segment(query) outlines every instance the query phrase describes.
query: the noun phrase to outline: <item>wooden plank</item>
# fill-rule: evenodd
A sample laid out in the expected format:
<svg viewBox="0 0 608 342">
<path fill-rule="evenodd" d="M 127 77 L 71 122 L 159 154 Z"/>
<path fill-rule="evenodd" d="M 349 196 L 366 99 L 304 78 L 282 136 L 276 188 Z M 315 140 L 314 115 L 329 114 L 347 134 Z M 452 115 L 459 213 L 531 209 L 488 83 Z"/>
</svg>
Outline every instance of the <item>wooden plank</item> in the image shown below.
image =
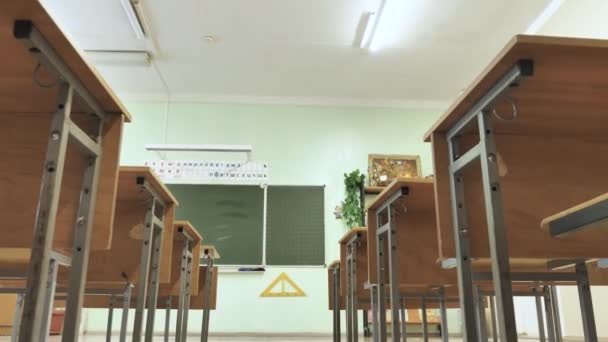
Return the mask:
<svg viewBox="0 0 608 342">
<path fill-rule="evenodd" d="M 41 183 L 51 115 L 43 114 L 0 114 L 0 145 L 4 146 L 6 152 L 0 160 L 0 186 L 3 190 L 0 194 L 0 210 L 4 221 L 2 248 L 30 248 L 33 237 L 33 230 Z M 96 250 L 108 249 L 111 241 L 112 228 L 117 190 L 120 148 L 124 120 L 119 116 L 110 116 L 104 127 L 100 175 L 96 204 L 91 249 Z M 61 192 L 54 243 L 54 248 L 67 254 L 71 253 L 73 231 L 75 223 L 83 171 L 85 166 L 81 151 L 73 144 L 69 144 Z M 81 119 L 85 128 L 91 128 L 91 122 Z"/>
<path fill-rule="evenodd" d="M 0 335 L 10 335 L 12 332 L 16 301 L 17 301 L 17 294 L 0 294 L 0 307 L 3 310 L 0 310 Z"/>
<path fill-rule="evenodd" d="M 598 170 L 605 170 L 608 164 L 601 156 L 608 153 L 608 141 L 592 139 L 575 139 L 558 137 L 548 138 L 541 136 L 509 135 L 504 134 L 495 136 L 498 151 L 504 165 L 504 173 L 501 179 L 504 212 L 509 242 L 509 256 L 518 259 L 528 259 L 532 258 L 551 259 L 608 258 L 608 251 L 605 247 L 608 237 L 602 230 L 589 230 L 560 239 L 551 238 L 547 233 L 538 228 L 543 219 L 559 211 L 605 193 L 608 188 L 608 179 Z M 471 256 L 477 258 L 489 258 L 489 246 L 479 163 L 476 162 L 464 171 L 465 193 L 471 244 Z M 447 150 L 439 134 L 433 137 L 434 144 L 435 174 L 437 215 L 440 219 L 441 258 L 455 257 L 451 211 Z"/>
<path fill-rule="evenodd" d="M 515 133 L 525 135 L 541 135 L 576 137 L 605 137 L 602 131 L 603 125 L 597 125 L 598 120 L 604 122 L 608 120 L 605 115 L 608 102 L 608 90 L 606 76 L 608 72 L 608 40 L 518 35 L 513 38 L 427 132 L 424 136 L 425 141 L 430 141 L 432 133 L 444 133 L 460 118 L 520 59 L 532 59 L 534 63 L 534 75 L 511 92 L 510 96 L 517 104 L 520 115 L 514 122 L 497 122 L 495 129 L 498 134 Z M 501 111 L 508 118 L 510 112 L 504 110 L 511 104 L 505 104 Z"/>
<path fill-rule="evenodd" d="M 33 75 L 37 62 L 31 54 L 20 41 L 16 40 L 13 35 L 13 25 L 15 20 L 31 20 L 59 56 L 106 112 L 116 114 L 123 114 L 128 122 L 131 116 L 126 108 L 120 101 L 118 97 L 91 64 L 87 62 L 83 55 L 75 46 L 49 15 L 43 4 L 37 0 L 9 0 L 0 2 L 0 45 L 3 49 L 3 61 L 0 65 L 0 113 L 50 113 L 54 111 L 56 96 L 56 89 L 48 89 L 38 86 L 34 81 Z M 53 83 L 53 79 L 41 69 L 41 81 Z"/>
<path fill-rule="evenodd" d="M 608 223 L 608 193 L 607 193 L 569 208 L 546 218 L 541 221 L 541 229 L 549 232 L 552 236 L 557 237 L 564 238 L 571 234 L 594 234 L 588 230 L 601 230 L 600 234 L 605 234 Z"/>
</svg>

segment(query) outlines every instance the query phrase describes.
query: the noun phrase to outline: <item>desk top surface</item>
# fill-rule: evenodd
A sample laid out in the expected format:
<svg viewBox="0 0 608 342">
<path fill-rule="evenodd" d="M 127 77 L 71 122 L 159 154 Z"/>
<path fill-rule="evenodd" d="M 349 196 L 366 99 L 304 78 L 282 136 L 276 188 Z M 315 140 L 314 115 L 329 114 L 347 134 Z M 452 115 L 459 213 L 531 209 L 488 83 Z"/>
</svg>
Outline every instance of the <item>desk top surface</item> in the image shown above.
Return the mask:
<svg viewBox="0 0 608 342">
<path fill-rule="evenodd" d="M 327 267 L 328 269 L 332 269 L 340 266 L 340 260 L 334 260 L 334 261 L 330 263 Z"/>
<path fill-rule="evenodd" d="M 218 251 L 215 247 L 214 245 L 202 245 L 201 248 L 202 252 L 202 256 L 206 255 L 204 254 L 208 254 L 214 259 L 220 259 L 221 257 Z"/>
<path fill-rule="evenodd" d="M 141 187 L 134 181 L 139 177 L 143 177 L 162 198 L 167 205 L 178 205 L 178 201 L 164 184 L 149 167 L 137 166 L 121 166 L 119 171 L 118 200 L 126 200 L 139 199 L 141 192 Z"/>
<path fill-rule="evenodd" d="M 363 238 L 366 239 L 367 237 L 367 228 L 365 227 L 354 227 L 351 229 L 342 236 L 339 241 L 340 244 L 345 244 L 355 236 L 358 234 Z"/>
<path fill-rule="evenodd" d="M 3 61 L 0 65 L 0 107 L 2 111 L 25 113 L 44 113 L 54 111 L 56 100 L 56 91 L 37 86 L 34 80 L 34 72 L 37 62 L 24 45 L 13 36 L 13 27 L 15 20 L 31 20 L 59 56 L 99 103 L 102 108 L 108 113 L 115 114 L 123 114 L 129 122 L 131 116 L 117 96 L 92 65 L 88 63 L 81 53 L 53 20 L 39 0 L 7 0 L 0 2 L 0 47 L 2 45 Z"/>
<path fill-rule="evenodd" d="M 603 126 L 586 119 L 604 119 L 608 101 L 608 80 L 605 76 L 608 71 L 608 40 L 521 35 L 517 35 L 507 44 L 462 94 L 424 135 L 425 141 L 430 141 L 433 132 L 445 132 L 471 109 L 474 104 L 520 59 L 531 59 L 534 63 L 534 71 L 532 76 L 510 92 L 508 96 L 518 107 L 518 118 L 512 122 L 502 122 L 498 119 L 494 129 L 498 133 L 531 135 L 541 135 L 544 130 L 554 134 L 601 136 Z M 502 117 L 511 116 L 511 103 L 499 100 L 495 107 Z"/>
<path fill-rule="evenodd" d="M 415 178 L 399 177 L 394 180 L 367 206 L 367 210 L 374 210 L 379 208 L 397 191 L 402 188 L 408 188 L 408 194 L 405 198 L 401 200 L 404 205 L 433 209 L 434 195 L 433 178 Z M 416 198 L 413 200 L 408 200 L 408 198 Z"/>
<path fill-rule="evenodd" d="M 186 232 L 189 236 L 193 237 L 194 239 L 195 244 L 200 244 L 203 240 L 202 236 L 200 234 L 189 221 L 175 221 L 173 225 L 179 228 L 179 227 L 183 227 Z M 181 234 L 176 234 L 177 237 Z"/>
</svg>

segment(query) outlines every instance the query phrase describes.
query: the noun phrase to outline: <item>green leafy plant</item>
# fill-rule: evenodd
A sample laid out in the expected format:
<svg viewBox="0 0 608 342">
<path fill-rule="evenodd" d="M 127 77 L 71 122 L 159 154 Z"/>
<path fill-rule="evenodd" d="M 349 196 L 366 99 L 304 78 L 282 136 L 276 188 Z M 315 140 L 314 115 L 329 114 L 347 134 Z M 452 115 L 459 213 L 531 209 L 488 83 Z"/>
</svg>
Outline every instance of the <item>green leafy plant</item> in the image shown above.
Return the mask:
<svg viewBox="0 0 608 342">
<path fill-rule="evenodd" d="M 364 220 L 361 199 L 361 193 L 365 178 L 365 175 L 358 170 L 355 170 L 350 173 L 344 173 L 344 180 L 346 197 L 342 204 L 342 215 L 348 227 L 351 228 L 364 225 Z"/>
</svg>

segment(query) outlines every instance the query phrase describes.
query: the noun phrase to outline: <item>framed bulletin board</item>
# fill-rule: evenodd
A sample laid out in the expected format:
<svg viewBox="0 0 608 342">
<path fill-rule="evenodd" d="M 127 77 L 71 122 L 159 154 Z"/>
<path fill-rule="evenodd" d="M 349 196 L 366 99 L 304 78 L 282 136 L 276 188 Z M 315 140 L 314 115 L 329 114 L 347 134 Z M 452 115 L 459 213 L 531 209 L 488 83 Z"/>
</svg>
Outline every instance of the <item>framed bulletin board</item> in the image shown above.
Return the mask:
<svg viewBox="0 0 608 342">
<path fill-rule="evenodd" d="M 374 187 L 379 187 L 388 185 L 392 180 L 398 177 L 422 177 L 420 158 L 418 155 L 394 155 L 370 154 L 368 157 L 368 170 L 369 186 Z"/>
</svg>

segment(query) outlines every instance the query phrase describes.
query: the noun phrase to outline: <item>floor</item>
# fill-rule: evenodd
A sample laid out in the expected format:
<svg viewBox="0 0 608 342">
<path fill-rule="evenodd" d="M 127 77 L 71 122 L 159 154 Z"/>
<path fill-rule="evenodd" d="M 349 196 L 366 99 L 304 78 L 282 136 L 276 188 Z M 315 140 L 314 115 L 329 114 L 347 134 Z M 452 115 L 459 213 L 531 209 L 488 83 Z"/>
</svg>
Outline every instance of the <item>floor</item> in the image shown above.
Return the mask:
<svg viewBox="0 0 608 342">
<path fill-rule="evenodd" d="M 275 336 L 256 336 L 252 337 L 242 336 L 210 336 L 208 342 L 240 342 L 263 341 L 303 342 L 332 342 L 332 336 Z M 90 336 L 84 336 L 79 340 L 82 342 L 101 342 L 105 341 L 105 336 L 97 335 Z M 200 341 L 200 337 L 196 335 L 190 335 L 187 341 Z M 61 341 L 60 336 L 52 336 L 48 342 L 57 342 Z M 10 337 L 0 336 L 0 342 L 10 341 Z M 422 341 L 421 339 L 412 337 L 413 338 L 408 338 L 408 341 L 417 342 Z M 164 341 L 163 336 L 156 336 L 153 341 Z M 440 338 L 431 338 L 430 341 L 440 341 Z M 359 341 L 372 341 L 371 339 L 367 339 L 360 338 Z M 458 342 L 462 340 L 453 338 L 455 339 L 450 339 L 450 341 Z M 118 340 L 118 336 L 112 339 L 114 340 Z M 342 341 L 346 340 L 344 335 Z"/>
</svg>

